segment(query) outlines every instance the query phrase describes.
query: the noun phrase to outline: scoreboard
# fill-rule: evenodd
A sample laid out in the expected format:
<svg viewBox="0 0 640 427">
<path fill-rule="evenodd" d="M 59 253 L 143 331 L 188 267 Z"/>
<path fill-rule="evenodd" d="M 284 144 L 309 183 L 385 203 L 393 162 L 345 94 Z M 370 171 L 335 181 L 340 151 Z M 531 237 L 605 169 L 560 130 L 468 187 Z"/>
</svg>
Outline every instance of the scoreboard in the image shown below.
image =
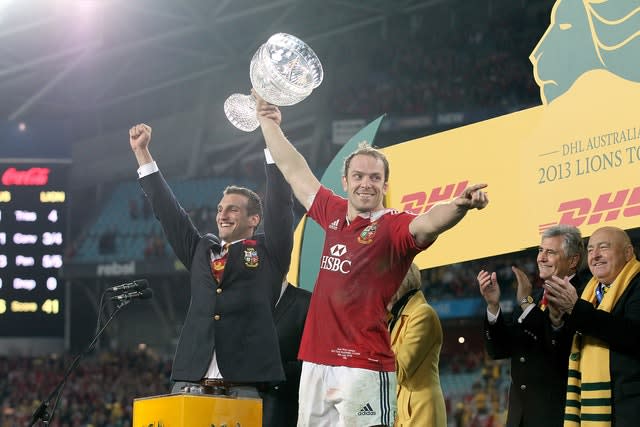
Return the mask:
<svg viewBox="0 0 640 427">
<path fill-rule="evenodd" d="M 59 278 L 58 273 L 63 264 L 67 219 L 67 180 L 71 162 L 64 160 L 25 161 L 21 160 L 1 160 L 0 165 L 0 337 L 64 337 L 64 285 Z"/>
</svg>

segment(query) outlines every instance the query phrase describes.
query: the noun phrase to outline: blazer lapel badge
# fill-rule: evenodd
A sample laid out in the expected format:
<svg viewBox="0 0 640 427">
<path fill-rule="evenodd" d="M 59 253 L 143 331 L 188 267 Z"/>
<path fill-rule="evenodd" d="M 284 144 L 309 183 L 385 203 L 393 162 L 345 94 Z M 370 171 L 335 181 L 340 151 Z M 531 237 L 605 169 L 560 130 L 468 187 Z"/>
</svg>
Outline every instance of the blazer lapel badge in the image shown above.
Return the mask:
<svg viewBox="0 0 640 427">
<path fill-rule="evenodd" d="M 244 245 L 244 263 L 246 267 L 251 268 L 255 268 L 259 266 L 259 258 L 258 253 L 255 247 L 257 241 L 248 239 L 243 241 Z"/>
</svg>

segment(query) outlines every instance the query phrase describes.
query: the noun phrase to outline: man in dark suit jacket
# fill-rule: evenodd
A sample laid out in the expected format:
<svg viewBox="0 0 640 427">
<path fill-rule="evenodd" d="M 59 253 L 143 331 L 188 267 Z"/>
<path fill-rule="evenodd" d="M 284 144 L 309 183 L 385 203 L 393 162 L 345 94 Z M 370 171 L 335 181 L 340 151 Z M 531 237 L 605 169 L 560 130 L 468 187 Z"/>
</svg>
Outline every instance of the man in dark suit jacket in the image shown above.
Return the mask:
<svg viewBox="0 0 640 427">
<path fill-rule="evenodd" d="M 152 129 L 143 123 L 130 128 L 130 143 L 139 165 L 139 181 L 175 253 L 190 273 L 191 300 L 176 350 L 171 377 L 174 382 L 173 391 L 177 392 L 185 385 L 203 386 L 224 393 L 258 397 L 258 387 L 284 380 L 277 335 L 271 312 L 280 294 L 281 282 L 288 269 L 292 244 L 292 191 L 275 165 L 267 165 L 267 191 L 264 212 L 264 234 L 254 234 L 262 219 L 262 209 L 259 197 L 253 191 L 239 187 L 227 187 L 218 206 L 217 221 L 219 236 L 211 234 L 201 235 L 174 196 L 158 169 L 148 149 Z"/>
<path fill-rule="evenodd" d="M 555 277 L 545 283 L 549 304 L 564 314 L 555 324 L 559 336 L 567 337 L 572 343 L 569 371 L 565 425 L 580 425 L 581 421 L 597 420 L 601 426 L 627 427 L 638 426 L 640 418 L 640 263 L 636 258 L 629 236 L 624 230 L 614 227 L 603 227 L 594 231 L 587 244 L 588 265 L 593 277 L 579 297 L 579 293 L 566 284 L 561 278 Z M 600 366 L 605 366 L 603 370 L 594 370 Z"/>
<path fill-rule="evenodd" d="M 281 296 L 276 305 L 274 316 L 279 342 L 281 356 L 286 378 L 285 382 L 279 384 L 262 394 L 263 402 L 263 427 L 293 427 L 297 426 L 298 404 L 298 395 L 302 363 L 298 358 L 298 352 L 311 297 L 311 292 L 292 285 L 284 281 Z"/>
<path fill-rule="evenodd" d="M 512 266 L 518 283 L 517 294 L 519 308 L 515 310 L 511 318 L 505 318 L 500 309 L 500 290 L 495 273 L 482 271 L 477 275 L 481 294 L 487 303 L 487 311 L 484 322 L 485 327 L 484 338 L 488 354 L 494 359 L 511 358 L 511 382 L 509 396 L 507 427 L 563 426 L 563 420 L 568 358 L 568 347 L 562 347 L 550 337 L 551 323 L 541 295 L 532 298 L 532 286 L 524 271 Z M 547 280 L 553 276 L 568 277 L 577 285 L 580 279 L 573 277 L 584 261 L 584 248 L 580 232 L 576 227 L 557 225 L 546 230 L 542 235 L 537 258 L 540 279 Z"/>
</svg>

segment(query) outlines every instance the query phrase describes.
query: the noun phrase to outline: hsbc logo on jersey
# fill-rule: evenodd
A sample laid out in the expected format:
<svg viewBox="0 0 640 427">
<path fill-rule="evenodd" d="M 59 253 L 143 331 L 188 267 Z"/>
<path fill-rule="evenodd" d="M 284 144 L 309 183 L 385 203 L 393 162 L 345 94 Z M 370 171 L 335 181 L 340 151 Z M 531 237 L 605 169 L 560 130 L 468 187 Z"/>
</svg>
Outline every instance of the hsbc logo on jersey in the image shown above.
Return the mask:
<svg viewBox="0 0 640 427">
<path fill-rule="evenodd" d="M 329 248 L 331 256 L 323 255 L 321 261 L 320 268 L 326 270 L 335 272 L 339 272 L 343 274 L 347 274 L 350 272 L 351 264 L 351 260 L 342 260 L 341 257 L 346 254 L 347 250 L 346 246 L 343 244 L 337 244 Z"/>
<path fill-rule="evenodd" d="M 346 253 L 346 246 L 343 244 L 336 244 L 330 248 L 330 254 L 336 257 L 340 257 Z"/>
</svg>

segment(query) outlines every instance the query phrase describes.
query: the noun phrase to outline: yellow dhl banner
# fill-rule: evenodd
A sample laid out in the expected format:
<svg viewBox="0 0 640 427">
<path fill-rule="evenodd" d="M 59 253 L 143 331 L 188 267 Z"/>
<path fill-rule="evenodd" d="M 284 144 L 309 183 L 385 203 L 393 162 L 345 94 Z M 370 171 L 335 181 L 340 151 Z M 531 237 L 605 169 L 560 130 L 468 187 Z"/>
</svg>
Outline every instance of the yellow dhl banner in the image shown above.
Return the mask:
<svg viewBox="0 0 640 427">
<path fill-rule="evenodd" d="M 453 198 L 469 184 L 482 182 L 487 183 L 490 203 L 485 211 L 471 211 L 462 222 L 442 235 L 433 247 L 417 258 L 417 263 L 423 268 L 516 251 L 539 243 L 540 233 L 551 225 L 562 223 L 578 226 L 586 237 L 602 225 L 614 225 L 624 228 L 640 227 L 640 116 L 635 106 L 640 95 L 640 84 L 624 80 L 606 71 L 598 70 L 584 75 L 576 83 L 572 90 L 551 104 L 533 108 L 435 135 L 414 140 L 384 149 L 391 165 L 388 205 L 418 213 L 425 212 L 435 203 Z"/>
</svg>

